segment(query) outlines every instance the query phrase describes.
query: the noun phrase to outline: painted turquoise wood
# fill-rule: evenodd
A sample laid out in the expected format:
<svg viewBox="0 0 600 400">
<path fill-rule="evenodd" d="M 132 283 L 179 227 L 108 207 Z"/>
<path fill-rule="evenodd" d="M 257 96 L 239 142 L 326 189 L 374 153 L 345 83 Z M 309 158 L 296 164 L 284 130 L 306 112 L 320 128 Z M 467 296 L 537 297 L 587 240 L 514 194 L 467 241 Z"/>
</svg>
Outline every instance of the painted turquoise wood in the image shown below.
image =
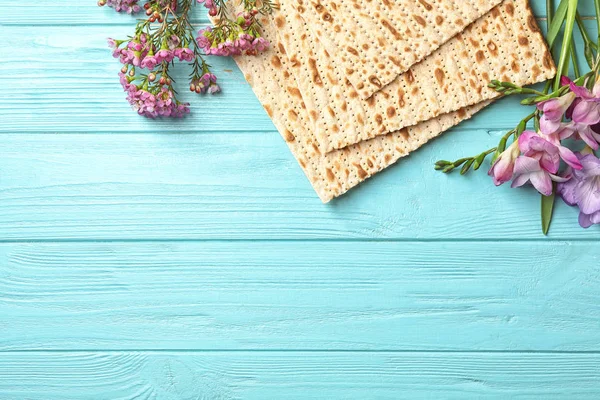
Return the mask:
<svg viewBox="0 0 600 400">
<path fill-rule="evenodd" d="M 193 115 L 182 121 L 145 121 L 128 109 L 115 76 L 118 66 L 105 47 L 105 37 L 128 34 L 133 19 L 96 7 L 93 1 L 0 1 L 0 297 L 0 399 L 204 399 L 591 398 L 600 398 L 600 258 L 598 226 L 584 231 L 577 226 L 576 211 L 559 203 L 550 238 L 539 234 L 539 198 L 530 190 L 495 189 L 483 171 L 465 178 L 441 175 L 430 168 L 435 160 L 473 154 L 493 143 L 527 111 L 514 99 L 504 99 L 337 201 L 322 205 L 234 64 L 229 60 L 210 60 L 222 78 L 224 94 L 203 100 L 184 93 L 193 103 Z M 535 0 L 532 5 L 543 23 L 544 0 Z M 583 16 L 593 15 L 592 2 L 583 1 Z M 195 22 L 206 22 L 198 7 Z M 595 36 L 595 21 L 584 21 Z"/>
</svg>

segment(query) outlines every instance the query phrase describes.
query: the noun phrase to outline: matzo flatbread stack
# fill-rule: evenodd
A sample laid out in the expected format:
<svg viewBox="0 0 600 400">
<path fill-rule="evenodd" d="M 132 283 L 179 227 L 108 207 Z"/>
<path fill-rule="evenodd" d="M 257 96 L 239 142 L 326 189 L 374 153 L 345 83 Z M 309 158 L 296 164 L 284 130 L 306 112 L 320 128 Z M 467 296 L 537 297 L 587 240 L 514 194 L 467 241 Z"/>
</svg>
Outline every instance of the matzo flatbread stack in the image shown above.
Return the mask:
<svg viewBox="0 0 600 400">
<path fill-rule="evenodd" d="M 409 128 L 382 136 L 326 154 L 320 151 L 305 108 L 303 98 L 292 72 L 283 44 L 276 39 L 275 29 L 270 19 L 263 19 L 263 35 L 273 44 L 268 50 L 255 57 L 242 56 L 234 58 L 260 101 L 294 155 L 322 201 L 326 202 L 344 193 L 364 180 L 394 163 L 399 159 L 449 128 L 470 117 L 488 103 L 484 103 L 447 114 Z"/>
<path fill-rule="evenodd" d="M 277 33 L 286 50 L 314 131 L 316 146 L 324 153 L 392 132 L 458 109 L 497 97 L 498 93 L 487 87 L 491 79 L 499 79 L 523 85 L 544 81 L 554 76 L 555 68 L 552 59 L 526 0 L 506 0 L 429 56 L 368 99 L 362 99 L 353 86 L 343 62 L 333 57 L 293 5 L 294 0 L 282 0 L 273 17 Z"/>
<path fill-rule="evenodd" d="M 448 40 L 498 4 L 501 0 L 394 0 L 390 1 L 326 0 L 286 0 L 293 1 L 307 21 L 311 23 L 327 50 L 345 68 L 345 75 L 361 97 L 366 98 L 382 88 L 414 64 L 424 58 Z"/>
</svg>

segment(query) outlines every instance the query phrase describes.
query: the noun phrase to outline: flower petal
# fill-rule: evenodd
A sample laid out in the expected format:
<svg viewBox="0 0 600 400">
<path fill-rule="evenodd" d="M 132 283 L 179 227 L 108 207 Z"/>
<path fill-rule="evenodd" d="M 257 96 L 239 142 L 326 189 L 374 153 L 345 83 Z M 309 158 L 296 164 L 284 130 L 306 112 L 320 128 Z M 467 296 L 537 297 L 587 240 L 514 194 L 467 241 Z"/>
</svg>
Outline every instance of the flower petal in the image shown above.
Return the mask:
<svg viewBox="0 0 600 400">
<path fill-rule="evenodd" d="M 561 158 L 570 166 L 575 169 L 583 169 L 582 165 L 576 155 L 571 150 L 566 147 L 562 146 L 558 146 L 559 153 Z"/>
<path fill-rule="evenodd" d="M 577 199 L 577 203 L 580 209 L 583 213 L 590 214 L 600 211 L 600 177 L 593 177 L 593 178 L 580 181 L 575 188 Z"/>
<path fill-rule="evenodd" d="M 577 123 L 588 125 L 592 125 L 600 122 L 600 111 L 597 103 L 590 101 L 582 101 L 574 108 L 572 116 L 572 120 Z"/>
<path fill-rule="evenodd" d="M 529 177 L 532 184 L 540 193 L 546 196 L 550 196 L 553 190 L 552 181 L 549 174 L 543 171 L 532 173 Z"/>
<path fill-rule="evenodd" d="M 562 198 L 564 202 L 570 206 L 576 205 L 577 201 L 575 194 L 575 189 L 578 182 L 576 179 L 572 179 L 568 174 L 564 177 L 569 180 L 557 184 L 557 194 Z"/>
<path fill-rule="evenodd" d="M 591 216 L 582 212 L 580 212 L 578 220 L 579 223 L 582 228 L 586 228 L 586 229 L 593 225 L 593 223 L 591 219 Z"/>
</svg>

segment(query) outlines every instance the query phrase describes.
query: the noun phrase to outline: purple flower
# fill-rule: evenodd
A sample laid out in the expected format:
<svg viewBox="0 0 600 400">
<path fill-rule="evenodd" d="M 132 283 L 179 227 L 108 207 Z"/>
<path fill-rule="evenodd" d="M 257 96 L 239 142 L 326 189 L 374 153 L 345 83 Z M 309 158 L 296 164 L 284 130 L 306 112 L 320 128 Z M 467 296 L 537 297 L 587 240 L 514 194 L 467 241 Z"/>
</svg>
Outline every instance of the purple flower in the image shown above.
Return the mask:
<svg viewBox="0 0 600 400">
<path fill-rule="evenodd" d="M 560 156 L 557 147 L 548 141 L 541 137 L 536 133 L 532 131 L 526 131 L 521 134 L 518 140 L 520 150 L 522 151 L 525 156 L 539 160 L 542 168 L 548 172 L 553 173 L 557 173 L 560 163 Z"/>
<path fill-rule="evenodd" d="M 498 186 L 508 181 L 512 178 L 516 158 L 520 155 L 520 151 L 517 140 L 508 147 L 508 148 L 504 150 L 496 160 L 488 172 L 488 175 L 493 177 L 493 181 L 496 186 Z"/>
<path fill-rule="evenodd" d="M 567 181 L 558 184 L 557 192 L 566 203 L 571 206 L 577 205 L 580 209 L 579 222 L 582 227 L 587 228 L 594 224 L 600 224 L 600 160 L 595 155 L 591 154 L 582 155 L 577 152 L 577 156 L 583 167 L 581 170 L 577 170 L 569 169 L 566 174 Z"/>
<path fill-rule="evenodd" d="M 551 174 L 541 166 L 540 160 L 525 156 L 520 156 L 515 160 L 514 177 L 511 187 L 519 187 L 529 182 L 542 194 L 546 196 L 551 195 L 553 190 L 552 183 L 553 180 L 559 182 L 565 181 L 568 179 Z"/>
<path fill-rule="evenodd" d="M 567 78 L 563 77 L 562 82 L 568 82 L 571 90 L 577 97 L 568 111 L 568 117 L 572 119 L 574 123 L 589 125 L 600 123 L 600 82 L 596 83 L 592 91 L 583 86 L 579 86 Z"/>
<path fill-rule="evenodd" d="M 544 113 L 540 119 L 540 130 L 545 134 L 550 134 L 557 131 L 560 128 L 562 119 L 565 113 L 574 101 L 576 97 L 575 93 L 570 92 L 560 97 L 547 100 L 537 104 L 537 108 Z"/>
<path fill-rule="evenodd" d="M 532 131 L 524 131 L 518 139 L 520 149 L 525 156 L 531 157 L 539 160 L 542 167 L 547 171 L 551 173 L 556 173 L 559 167 L 561 158 L 570 166 L 576 169 L 581 169 L 581 165 L 573 152 L 566 147 L 562 146 L 559 137 L 556 135 L 542 136 Z"/>
<path fill-rule="evenodd" d="M 573 121 L 567 124 L 562 124 L 562 127 L 557 131 L 560 141 L 571 137 L 574 139 L 584 141 L 588 146 L 595 150 L 599 148 L 600 137 L 600 133 L 595 131 L 594 128 L 597 124 L 593 125 L 589 125 L 584 123 L 577 123 Z"/>
</svg>

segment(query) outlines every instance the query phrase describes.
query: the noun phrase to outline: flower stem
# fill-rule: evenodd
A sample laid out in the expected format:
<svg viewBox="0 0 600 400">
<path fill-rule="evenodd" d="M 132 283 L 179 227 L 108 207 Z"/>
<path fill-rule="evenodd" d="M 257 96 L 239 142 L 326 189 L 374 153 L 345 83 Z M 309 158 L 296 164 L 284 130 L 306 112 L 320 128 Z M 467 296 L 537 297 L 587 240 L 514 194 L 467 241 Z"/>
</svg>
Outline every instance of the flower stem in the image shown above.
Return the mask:
<svg viewBox="0 0 600 400">
<path fill-rule="evenodd" d="M 600 0 L 594 0 L 595 5 L 596 19 L 598 31 L 598 36 L 597 43 L 600 47 Z"/>
<path fill-rule="evenodd" d="M 578 0 L 569 0 L 568 5 L 567 14 L 565 20 L 565 25 L 564 34 L 556 77 L 554 83 L 554 89 L 556 90 L 560 88 L 560 79 L 562 75 L 567 73 L 569 55 L 572 44 L 572 37 L 577 9 Z"/>
</svg>

